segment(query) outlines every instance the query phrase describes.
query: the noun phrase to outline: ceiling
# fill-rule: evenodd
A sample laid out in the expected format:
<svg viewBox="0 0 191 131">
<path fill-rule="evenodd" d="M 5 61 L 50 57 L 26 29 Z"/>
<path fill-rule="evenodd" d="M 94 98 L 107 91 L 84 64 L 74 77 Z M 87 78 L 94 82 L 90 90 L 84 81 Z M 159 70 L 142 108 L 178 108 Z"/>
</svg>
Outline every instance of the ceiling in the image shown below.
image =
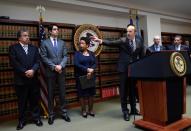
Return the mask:
<svg viewBox="0 0 191 131">
<path fill-rule="evenodd" d="M 171 15 L 172 16 L 183 17 L 191 19 L 191 0 L 79 0 L 82 1 L 86 1 L 98 3 L 102 3 L 110 5 L 115 5 L 121 7 L 135 8 L 140 10 L 143 11 L 149 12 L 153 12 L 161 14 Z"/>
<path fill-rule="evenodd" d="M 171 16 L 180 18 L 184 18 L 190 20 L 191 20 L 191 0 L 40 0 L 36 1 L 32 0 L 27 0 L 23 1 L 19 0 L 5 0 L 5 1 L 21 3 L 40 4 L 57 7 L 63 8 L 67 8 L 71 9 L 72 8 L 84 10 L 97 11 L 101 11 L 96 9 L 104 6 L 107 7 L 121 9 L 121 10 L 113 12 L 110 10 L 104 9 L 104 11 L 112 13 L 123 13 L 123 10 L 126 10 L 130 8 L 134 8 L 140 10 L 140 11 L 149 13 L 153 12 L 158 14 Z M 86 6 L 87 8 L 83 8 L 81 7 Z M 88 6 L 91 6 L 89 8 L 88 7 Z M 90 5 L 95 5 L 93 6 Z"/>
</svg>

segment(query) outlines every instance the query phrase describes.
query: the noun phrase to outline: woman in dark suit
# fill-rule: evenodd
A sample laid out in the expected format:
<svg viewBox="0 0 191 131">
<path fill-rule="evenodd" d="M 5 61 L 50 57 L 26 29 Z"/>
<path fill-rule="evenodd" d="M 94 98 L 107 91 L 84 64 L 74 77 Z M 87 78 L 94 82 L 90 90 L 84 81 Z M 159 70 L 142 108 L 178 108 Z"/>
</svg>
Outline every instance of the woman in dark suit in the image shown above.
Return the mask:
<svg viewBox="0 0 191 131">
<path fill-rule="evenodd" d="M 87 37 L 81 37 L 79 45 L 80 49 L 80 51 L 76 51 L 74 57 L 75 72 L 76 80 L 76 85 L 81 106 L 82 110 L 82 116 L 85 118 L 87 118 L 88 113 L 89 115 L 94 117 L 95 115 L 93 111 L 93 98 L 95 94 L 95 85 L 89 88 L 83 89 L 82 85 L 81 85 L 79 77 L 82 76 L 86 75 L 87 77 L 87 79 L 91 79 L 92 81 L 92 76 L 94 81 L 96 80 L 94 72 L 95 72 L 96 64 L 96 60 L 95 56 L 92 52 L 88 51 L 88 48 L 90 43 L 90 39 Z M 87 113 L 86 106 L 88 105 L 88 111 Z M 86 104 L 87 102 L 88 104 Z"/>
</svg>

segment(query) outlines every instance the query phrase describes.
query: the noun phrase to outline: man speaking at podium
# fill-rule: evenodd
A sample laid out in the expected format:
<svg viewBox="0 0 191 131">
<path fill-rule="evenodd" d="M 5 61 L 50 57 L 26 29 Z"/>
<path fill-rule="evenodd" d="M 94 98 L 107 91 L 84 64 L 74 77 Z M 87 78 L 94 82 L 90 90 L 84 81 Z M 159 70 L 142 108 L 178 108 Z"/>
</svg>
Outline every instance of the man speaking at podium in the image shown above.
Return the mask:
<svg viewBox="0 0 191 131">
<path fill-rule="evenodd" d="M 138 60 L 139 59 L 144 56 L 145 52 L 144 44 L 142 38 L 136 35 L 136 28 L 134 25 L 130 24 L 131 25 L 127 25 L 127 36 L 113 41 L 103 40 L 96 37 L 91 38 L 95 41 L 107 46 L 114 46 L 119 47 L 120 52 L 119 55 L 118 65 L 117 69 L 120 74 L 120 92 L 121 106 L 123 114 L 123 117 L 125 121 L 129 121 L 130 119 L 130 115 L 132 114 L 139 115 L 139 111 L 136 108 L 135 90 L 136 82 L 135 80 L 128 78 L 128 65 L 133 62 Z M 129 95 L 130 105 L 131 109 L 129 114 L 129 110 L 127 107 L 127 97 L 128 87 L 129 89 Z"/>
</svg>

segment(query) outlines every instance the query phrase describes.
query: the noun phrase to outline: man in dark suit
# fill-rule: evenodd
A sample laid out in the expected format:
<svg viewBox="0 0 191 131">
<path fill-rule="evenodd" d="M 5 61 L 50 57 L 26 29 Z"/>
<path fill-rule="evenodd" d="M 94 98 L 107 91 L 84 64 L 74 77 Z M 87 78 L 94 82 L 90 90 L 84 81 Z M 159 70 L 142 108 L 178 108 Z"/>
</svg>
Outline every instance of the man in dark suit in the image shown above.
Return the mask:
<svg viewBox="0 0 191 131">
<path fill-rule="evenodd" d="M 168 46 L 168 48 L 167 46 L 168 50 L 173 50 L 177 51 L 184 50 L 189 51 L 189 47 L 186 45 L 182 45 L 182 36 L 179 35 L 175 36 L 174 41 L 174 43 L 173 44 Z"/>
<path fill-rule="evenodd" d="M 67 59 L 67 51 L 65 43 L 61 40 L 57 38 L 59 33 L 58 26 L 54 25 L 52 25 L 48 27 L 48 31 L 50 34 L 50 38 L 49 38 L 41 43 L 40 52 L 40 53 L 42 60 L 46 67 L 46 74 L 48 89 L 48 101 L 49 117 L 48 122 L 50 125 L 53 124 L 55 116 L 53 109 L 54 107 L 54 102 L 53 97 L 54 99 L 53 91 L 57 84 L 58 85 L 61 107 L 61 112 L 62 117 L 65 121 L 70 122 L 70 119 L 67 113 L 67 111 L 65 107 L 66 102 L 65 101 L 65 74 L 64 70 L 66 65 Z"/>
<path fill-rule="evenodd" d="M 161 42 L 160 36 L 155 36 L 153 40 L 154 42 L 155 43 L 151 46 L 147 48 L 146 52 L 147 54 L 155 52 L 159 52 L 160 51 L 165 50 L 165 47 L 161 45 L 160 44 L 160 40 Z"/>
<path fill-rule="evenodd" d="M 134 25 L 128 25 L 127 28 L 127 37 L 120 38 L 119 40 L 111 41 L 99 39 L 96 37 L 92 37 L 93 40 L 98 42 L 101 44 L 109 46 L 115 46 L 119 47 L 120 50 L 119 57 L 118 65 L 117 69 L 120 74 L 120 92 L 121 106 L 124 120 L 128 121 L 130 120 L 130 114 L 136 114 L 138 115 L 139 114 L 137 109 L 136 108 L 135 90 L 136 82 L 135 80 L 131 79 L 128 78 L 128 65 L 133 62 L 139 59 L 144 56 L 145 52 L 143 40 L 140 37 L 136 36 L 136 29 Z M 131 109 L 131 113 L 129 114 L 129 110 L 127 107 L 127 93 L 129 87 L 129 96 Z"/>
<path fill-rule="evenodd" d="M 29 32 L 26 30 L 20 30 L 17 34 L 18 39 L 18 43 L 15 44 L 11 46 L 10 47 L 9 52 L 10 50 L 10 60 L 12 67 L 13 65 L 15 80 L 15 84 L 16 92 L 18 99 L 19 120 L 19 123 L 17 127 L 17 131 L 18 130 L 22 129 L 25 125 L 25 116 L 27 105 L 27 101 L 29 101 L 30 107 L 34 121 L 37 126 L 42 126 L 43 124 L 40 118 L 40 112 L 38 104 L 39 101 L 40 91 L 38 86 L 37 71 L 39 68 L 39 55 L 38 48 L 30 44 L 29 36 Z"/>
</svg>

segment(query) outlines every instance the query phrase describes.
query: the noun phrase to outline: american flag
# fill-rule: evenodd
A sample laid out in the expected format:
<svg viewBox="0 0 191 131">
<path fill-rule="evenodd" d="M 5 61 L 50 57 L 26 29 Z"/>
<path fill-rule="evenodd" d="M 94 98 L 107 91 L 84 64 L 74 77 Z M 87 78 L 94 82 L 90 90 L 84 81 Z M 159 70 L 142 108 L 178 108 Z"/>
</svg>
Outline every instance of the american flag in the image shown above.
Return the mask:
<svg viewBox="0 0 191 131">
<path fill-rule="evenodd" d="M 130 23 L 128 24 L 133 25 L 133 20 L 130 16 Z"/>
<path fill-rule="evenodd" d="M 40 42 L 41 42 L 46 39 L 46 34 L 43 24 L 42 26 L 42 22 L 40 22 L 39 29 L 39 34 Z"/>
<path fill-rule="evenodd" d="M 40 82 L 40 87 L 41 101 L 40 103 L 43 110 L 43 114 L 46 119 L 48 116 L 48 96 L 47 85 L 45 81 L 45 69 L 43 64 L 41 61 L 40 66 L 40 74 L 39 78 Z M 46 34 L 44 26 L 42 24 L 42 19 L 40 19 L 39 26 L 39 41 L 40 43 L 44 40 L 46 39 Z"/>
<path fill-rule="evenodd" d="M 137 14 L 136 17 L 136 25 L 137 35 L 140 37 L 142 37 L 141 34 L 139 22 L 139 18 Z"/>
</svg>

